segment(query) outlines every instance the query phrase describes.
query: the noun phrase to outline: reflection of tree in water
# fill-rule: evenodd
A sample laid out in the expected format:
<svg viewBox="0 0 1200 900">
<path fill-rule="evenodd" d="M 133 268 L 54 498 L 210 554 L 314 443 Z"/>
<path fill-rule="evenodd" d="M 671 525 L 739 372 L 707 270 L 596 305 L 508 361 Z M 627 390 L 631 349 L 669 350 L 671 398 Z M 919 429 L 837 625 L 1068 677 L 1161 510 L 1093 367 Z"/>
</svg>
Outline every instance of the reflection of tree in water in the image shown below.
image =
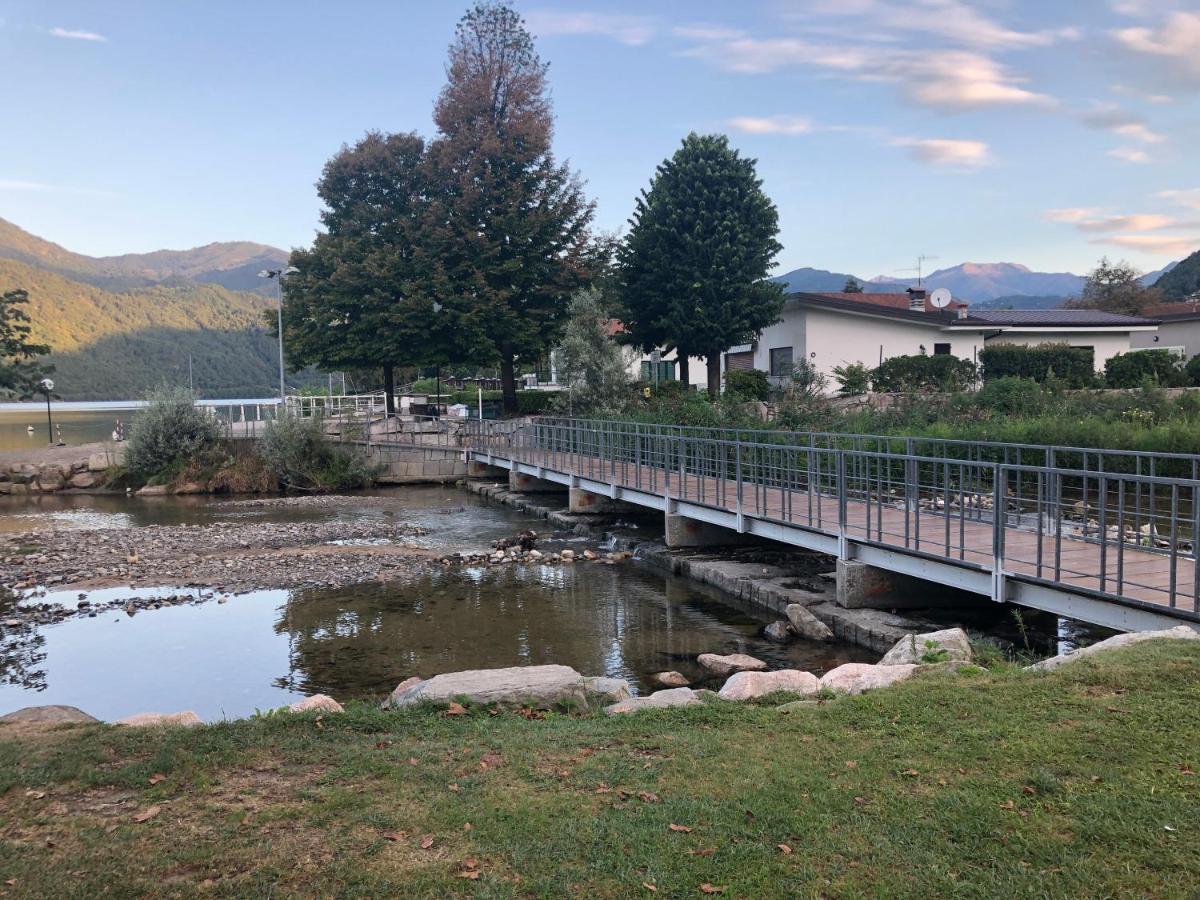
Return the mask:
<svg viewBox="0 0 1200 900">
<path fill-rule="evenodd" d="M 44 636 L 34 626 L 24 626 L 15 629 L 5 628 L 0 634 L 0 684 L 9 684 L 36 691 L 44 691 L 47 686 L 46 672 L 38 667 L 45 662 L 46 653 L 42 651 L 46 641 Z M 18 599 L 15 595 L 0 588 L 0 618 L 7 618 L 16 611 Z"/>
<path fill-rule="evenodd" d="M 352 589 L 295 592 L 283 608 L 275 630 L 290 639 L 290 673 L 275 682 L 282 688 L 306 693 L 325 692 L 342 698 L 386 694 L 404 677 L 465 669 L 552 663 L 571 665 L 585 674 L 645 675 L 670 665 L 677 658 L 737 644 L 744 629 L 726 625 L 707 615 L 688 616 L 665 595 L 663 577 L 642 575 L 627 568 L 580 564 L 571 568 L 509 567 L 479 573 L 453 572 L 397 584 L 360 586 Z"/>
</svg>

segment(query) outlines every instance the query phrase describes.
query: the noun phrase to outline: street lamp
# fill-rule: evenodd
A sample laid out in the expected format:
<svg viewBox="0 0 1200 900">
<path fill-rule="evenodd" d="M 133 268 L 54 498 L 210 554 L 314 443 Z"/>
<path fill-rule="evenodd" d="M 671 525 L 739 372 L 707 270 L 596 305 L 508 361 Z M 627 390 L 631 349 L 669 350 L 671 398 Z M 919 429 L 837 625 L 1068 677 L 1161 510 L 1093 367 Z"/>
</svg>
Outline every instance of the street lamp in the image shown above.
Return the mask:
<svg viewBox="0 0 1200 900">
<path fill-rule="evenodd" d="M 54 435 L 51 414 L 51 407 L 50 402 L 54 384 L 53 380 L 46 378 L 40 381 L 40 386 L 45 396 L 46 402 L 48 429 L 48 442 L 52 447 L 54 443 Z"/>
<path fill-rule="evenodd" d="M 278 363 L 279 367 L 279 394 L 281 403 L 285 402 L 285 383 L 282 314 L 282 281 L 284 277 L 300 271 L 295 267 L 289 266 L 283 269 L 263 270 L 258 273 L 258 277 L 274 279 L 276 284 L 277 304 Z"/>
</svg>

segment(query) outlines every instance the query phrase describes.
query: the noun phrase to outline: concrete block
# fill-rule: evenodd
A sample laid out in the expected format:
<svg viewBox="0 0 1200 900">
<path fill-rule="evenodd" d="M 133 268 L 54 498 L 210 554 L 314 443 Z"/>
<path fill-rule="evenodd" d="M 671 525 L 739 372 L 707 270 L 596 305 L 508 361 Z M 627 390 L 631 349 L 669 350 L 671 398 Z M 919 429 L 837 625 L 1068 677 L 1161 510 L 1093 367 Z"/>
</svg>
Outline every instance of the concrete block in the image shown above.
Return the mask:
<svg viewBox="0 0 1200 900">
<path fill-rule="evenodd" d="M 907 609 L 961 607 L 982 602 L 979 597 L 925 580 L 875 567 L 853 560 L 838 560 L 836 602 L 845 609 Z"/>
<path fill-rule="evenodd" d="M 471 460 L 466 465 L 466 477 L 471 478 L 496 478 L 507 477 L 509 470 L 500 467 L 492 466 L 482 462 Z"/>
<path fill-rule="evenodd" d="M 569 512 L 576 514 L 610 514 L 616 510 L 618 502 L 599 494 L 579 488 L 569 488 Z"/>
<path fill-rule="evenodd" d="M 737 545 L 759 542 L 754 537 L 702 521 L 667 512 L 665 516 L 665 544 L 670 548 L 720 546 Z"/>
<path fill-rule="evenodd" d="M 514 470 L 509 470 L 509 489 L 513 491 L 527 494 L 534 493 L 565 493 L 568 489 L 567 485 L 546 480 Z"/>
</svg>

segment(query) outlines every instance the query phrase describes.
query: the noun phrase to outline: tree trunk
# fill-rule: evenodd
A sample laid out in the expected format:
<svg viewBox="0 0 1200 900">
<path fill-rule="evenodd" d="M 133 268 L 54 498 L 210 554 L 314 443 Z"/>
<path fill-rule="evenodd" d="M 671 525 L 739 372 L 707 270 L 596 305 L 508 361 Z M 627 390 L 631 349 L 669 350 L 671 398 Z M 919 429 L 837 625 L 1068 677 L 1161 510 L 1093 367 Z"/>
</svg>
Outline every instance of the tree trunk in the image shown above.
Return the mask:
<svg viewBox="0 0 1200 900">
<path fill-rule="evenodd" d="M 690 388 L 689 358 L 686 354 L 677 352 L 679 379 L 684 384 L 685 389 Z"/>
<path fill-rule="evenodd" d="M 501 359 L 501 382 L 503 401 L 503 412 L 508 415 L 515 415 L 518 411 L 518 406 L 516 390 L 514 358 L 511 354 L 504 354 Z"/>
<path fill-rule="evenodd" d="M 715 400 L 720 396 L 721 384 L 721 355 L 720 351 L 714 350 L 707 353 L 707 382 L 708 392 L 710 400 Z"/>
<path fill-rule="evenodd" d="M 389 416 L 395 414 L 395 391 L 394 368 L 392 364 L 388 363 L 383 365 L 383 375 L 386 406 L 386 411 Z"/>
</svg>

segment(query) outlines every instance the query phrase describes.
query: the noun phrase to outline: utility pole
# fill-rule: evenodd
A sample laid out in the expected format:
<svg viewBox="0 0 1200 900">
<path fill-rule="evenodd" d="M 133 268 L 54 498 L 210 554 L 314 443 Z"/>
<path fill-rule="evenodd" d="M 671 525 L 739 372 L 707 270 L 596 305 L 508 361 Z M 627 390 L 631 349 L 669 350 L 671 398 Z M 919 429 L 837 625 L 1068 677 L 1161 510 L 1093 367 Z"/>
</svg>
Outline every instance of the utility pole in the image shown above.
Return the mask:
<svg viewBox="0 0 1200 900">
<path fill-rule="evenodd" d="M 278 366 L 279 370 L 279 395 L 281 404 L 285 402 L 286 396 L 284 358 L 282 315 L 282 281 L 284 277 L 299 271 L 295 266 L 289 266 L 283 269 L 265 270 L 259 272 L 257 276 L 275 280 L 277 303 Z"/>
</svg>

